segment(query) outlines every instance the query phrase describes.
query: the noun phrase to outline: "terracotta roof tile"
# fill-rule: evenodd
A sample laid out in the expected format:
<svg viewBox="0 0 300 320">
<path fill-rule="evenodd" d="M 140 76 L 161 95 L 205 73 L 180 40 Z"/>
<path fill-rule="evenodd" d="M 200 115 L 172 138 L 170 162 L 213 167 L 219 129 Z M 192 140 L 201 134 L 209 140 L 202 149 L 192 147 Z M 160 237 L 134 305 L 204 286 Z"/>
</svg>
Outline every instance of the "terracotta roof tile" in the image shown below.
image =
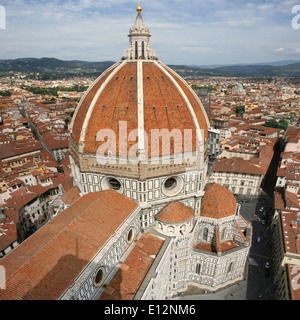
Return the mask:
<svg viewBox="0 0 300 320">
<path fill-rule="evenodd" d="M 168 223 L 183 223 L 188 221 L 194 218 L 195 214 L 194 210 L 177 201 L 168 204 L 157 214 L 156 214 L 155 218 L 160 221 Z"/>
<path fill-rule="evenodd" d="M 5 249 L 14 242 L 17 241 L 17 229 L 16 224 L 8 219 L 0 219 L 0 251 Z"/>
<path fill-rule="evenodd" d="M 296 126 L 293 126 L 289 127 L 285 134 L 284 138 L 285 138 L 287 142 L 298 143 L 298 142 L 300 139 L 300 128 L 294 127 Z"/>
<path fill-rule="evenodd" d="M 190 144 L 185 143 L 185 151 L 189 151 L 196 150 L 196 128 L 192 114 L 189 109 L 187 103 L 183 97 L 182 93 L 174 83 L 155 63 L 147 61 L 143 63 L 144 128 L 148 138 L 145 148 L 148 149 L 148 155 L 155 155 L 169 154 L 169 150 L 162 150 L 161 143 L 158 150 L 152 150 L 151 130 L 154 129 L 160 130 L 165 129 L 170 133 L 174 129 L 181 133 L 180 139 L 174 138 L 170 143 L 171 154 L 176 150 L 176 142 L 183 151 L 184 133 L 184 129 L 193 130 L 193 135 Z M 131 131 L 138 129 L 138 93 L 137 62 L 126 62 L 118 71 L 110 81 L 106 84 L 96 102 L 89 121 L 86 131 L 84 145 L 84 152 L 95 154 L 104 141 L 96 141 L 97 133 L 102 129 L 112 129 L 116 135 L 116 151 L 113 147 L 111 151 L 114 154 L 119 155 L 119 151 L 127 144 L 127 153 L 137 142 L 128 140 L 125 143 L 124 139 L 119 139 L 119 124 L 122 120 L 127 122 L 127 138 Z M 74 141 L 78 144 L 84 120 L 87 114 L 90 105 L 95 97 L 98 90 L 109 74 L 106 74 L 102 77 L 100 77 L 78 107 L 73 126 L 72 134 Z M 195 96 L 189 87 L 178 75 L 172 73 L 172 76 L 188 98 L 199 123 L 201 129 L 204 129 L 205 138 L 208 138 L 208 121 L 205 116 L 205 112 L 201 107 Z"/>
<path fill-rule="evenodd" d="M 88 93 L 87 91 L 87 96 L 83 99 L 80 105 L 80 110 L 75 116 L 76 125 L 73 126 L 72 131 L 72 135 L 77 144 L 78 143 L 79 143 L 80 136 L 85 117 L 89 107 L 94 97 L 101 86 L 109 76 L 113 69 L 109 72 L 101 75 L 101 79 L 98 80 L 100 81 L 95 81 L 95 82 L 90 88 Z"/>
<path fill-rule="evenodd" d="M 37 151 L 41 151 L 42 150 L 42 146 L 40 142 L 36 140 L 32 141 L 26 141 L 26 144 L 22 143 L 13 142 L 6 144 L 4 144 L 0 145 L 0 160 L 4 160 L 12 157 L 17 156 L 21 157 L 23 154 L 27 154 L 31 152 Z"/>
<path fill-rule="evenodd" d="M 238 245 L 231 241 L 224 241 L 226 242 L 221 242 L 217 243 L 217 246 L 214 245 L 210 243 L 199 242 L 194 245 L 194 249 L 199 250 L 216 253 L 219 252 L 225 252 L 234 248 L 238 247 Z"/>
<path fill-rule="evenodd" d="M 76 186 L 69 190 L 61 196 L 61 200 L 65 203 L 70 205 L 80 198 L 80 191 L 78 187 L 79 186 Z"/>
<path fill-rule="evenodd" d="M 49 300 L 58 299 L 63 292 L 72 284 L 75 278 L 119 227 L 122 222 L 132 213 L 137 206 L 135 202 L 112 190 L 108 190 L 83 196 L 67 209 L 45 225 L 1 260 L 1 264 L 6 270 L 6 290 L 0 290 L 0 299 L 27 300 L 39 300 L 44 299 Z"/>
<path fill-rule="evenodd" d="M 284 210 L 285 208 L 284 190 L 284 188 L 279 187 L 275 187 L 274 194 L 274 204 L 275 210 Z"/>
<path fill-rule="evenodd" d="M 286 203 L 286 207 L 289 208 L 300 208 L 299 201 L 299 200 L 296 194 L 288 191 L 285 191 Z"/>
<path fill-rule="evenodd" d="M 233 194 L 229 190 L 222 186 L 213 182 L 212 184 L 207 184 L 205 190 L 205 194 L 202 199 L 200 215 L 204 217 L 207 217 L 215 219 L 219 219 L 234 215 L 236 214 L 237 202 Z"/>
<path fill-rule="evenodd" d="M 263 169 L 259 166 L 253 164 L 249 161 L 242 158 L 233 158 L 229 159 L 221 158 L 223 159 L 218 159 L 215 164 L 214 172 L 225 172 L 238 173 L 242 173 L 258 175 L 262 175 L 265 173 Z"/>
<path fill-rule="evenodd" d="M 148 234 L 143 234 L 141 238 L 137 242 L 135 246 L 119 270 L 111 281 L 99 300 L 132 300 L 137 292 L 155 259 L 151 256 L 157 255 L 163 244 L 164 240 Z"/>
</svg>

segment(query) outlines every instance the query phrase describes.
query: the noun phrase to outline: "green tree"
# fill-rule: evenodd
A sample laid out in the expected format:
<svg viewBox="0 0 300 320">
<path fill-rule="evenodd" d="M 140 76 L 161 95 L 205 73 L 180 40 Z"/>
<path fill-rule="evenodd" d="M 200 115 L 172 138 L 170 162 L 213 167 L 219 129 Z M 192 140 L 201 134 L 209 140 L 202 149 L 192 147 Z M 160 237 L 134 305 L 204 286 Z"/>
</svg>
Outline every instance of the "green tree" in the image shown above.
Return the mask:
<svg viewBox="0 0 300 320">
<path fill-rule="evenodd" d="M 10 97 L 11 96 L 11 92 L 8 90 L 4 91 L 0 91 L 0 96 L 6 97 Z"/>
<path fill-rule="evenodd" d="M 269 120 L 263 125 L 267 127 L 282 129 L 286 131 L 289 126 L 289 123 L 284 119 L 282 118 L 278 123 L 275 118 Z"/>
<path fill-rule="evenodd" d="M 236 112 L 237 114 L 241 114 L 245 112 L 245 106 L 239 106 L 237 107 L 236 108 Z"/>
<path fill-rule="evenodd" d="M 289 128 L 289 124 L 285 119 L 281 119 L 279 122 L 278 128 L 285 130 L 287 130 L 288 126 Z"/>
<path fill-rule="evenodd" d="M 278 124 L 276 120 L 277 119 L 272 118 L 274 119 L 271 119 L 265 122 L 264 126 L 274 128 L 278 128 Z"/>
</svg>

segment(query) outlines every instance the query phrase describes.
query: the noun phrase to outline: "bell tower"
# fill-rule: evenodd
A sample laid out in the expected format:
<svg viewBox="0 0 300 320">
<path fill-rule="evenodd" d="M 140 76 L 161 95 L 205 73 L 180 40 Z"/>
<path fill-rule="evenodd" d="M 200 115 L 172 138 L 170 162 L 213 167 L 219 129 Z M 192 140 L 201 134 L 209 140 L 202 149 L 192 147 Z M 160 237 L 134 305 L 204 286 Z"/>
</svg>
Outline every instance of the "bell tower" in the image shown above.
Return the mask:
<svg viewBox="0 0 300 320">
<path fill-rule="evenodd" d="M 151 36 L 149 28 L 145 24 L 142 17 L 141 13 L 142 9 L 139 2 L 137 9 L 137 17 L 135 23 L 131 29 L 130 29 L 128 37 L 129 37 L 129 47 L 124 53 L 124 58 L 128 60 L 157 60 L 156 53 L 150 46 L 150 38 Z"/>
</svg>

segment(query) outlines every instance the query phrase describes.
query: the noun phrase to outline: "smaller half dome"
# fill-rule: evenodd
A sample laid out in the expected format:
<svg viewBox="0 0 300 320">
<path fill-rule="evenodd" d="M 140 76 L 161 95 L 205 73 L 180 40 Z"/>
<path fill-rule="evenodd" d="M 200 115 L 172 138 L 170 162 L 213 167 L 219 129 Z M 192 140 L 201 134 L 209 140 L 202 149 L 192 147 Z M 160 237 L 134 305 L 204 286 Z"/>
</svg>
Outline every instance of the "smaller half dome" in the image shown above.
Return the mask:
<svg viewBox="0 0 300 320">
<path fill-rule="evenodd" d="M 182 223 L 186 222 L 194 218 L 195 214 L 194 210 L 177 201 L 169 203 L 154 217 L 158 220 L 165 223 L 171 223 L 169 224 L 176 223 L 174 224 Z"/>
<path fill-rule="evenodd" d="M 224 187 L 220 185 L 215 183 L 210 183 L 212 184 L 207 184 L 205 190 L 205 194 L 202 199 L 201 210 L 200 216 L 205 217 L 216 219 L 219 219 L 228 217 L 236 214 L 237 202 L 235 197 L 229 190 Z"/>
</svg>

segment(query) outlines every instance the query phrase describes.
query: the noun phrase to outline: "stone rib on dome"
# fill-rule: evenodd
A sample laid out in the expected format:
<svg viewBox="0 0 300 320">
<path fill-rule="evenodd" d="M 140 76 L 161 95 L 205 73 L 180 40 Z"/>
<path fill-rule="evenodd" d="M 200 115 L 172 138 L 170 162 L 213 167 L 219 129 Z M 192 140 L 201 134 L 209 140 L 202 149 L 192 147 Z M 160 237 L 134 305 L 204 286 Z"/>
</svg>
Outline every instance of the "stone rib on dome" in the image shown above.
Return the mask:
<svg viewBox="0 0 300 320">
<path fill-rule="evenodd" d="M 116 135 L 116 157 L 124 146 L 118 144 L 124 142 L 119 136 L 119 125 L 121 121 L 127 123 L 127 138 L 129 133 L 140 128 L 146 131 L 148 139 L 144 145 L 149 157 L 165 155 L 160 142 L 160 150 L 155 151 L 151 149 L 151 129 L 160 130 L 166 129 L 170 133 L 175 129 L 181 133 L 182 138 L 180 142 L 175 139 L 171 142 L 170 151 L 171 155 L 182 145 L 182 151 L 193 151 L 197 150 L 196 129 L 203 129 L 205 142 L 208 137 L 208 131 L 209 123 L 204 108 L 183 79 L 160 62 L 148 61 L 125 61 L 117 64 L 97 79 L 78 106 L 72 123 L 71 134 L 75 144 L 84 146 L 83 153 L 96 153 L 103 141 L 96 141 L 97 133 L 102 129 L 112 129 Z M 184 145 L 184 130 L 192 130 L 193 134 L 190 145 Z M 126 141 L 128 151 L 137 141 Z M 139 98 L 142 99 L 142 105 L 139 105 Z M 139 62 L 141 71 L 137 72 Z M 141 112 L 142 114 L 142 126 L 141 123 Z"/>
<path fill-rule="evenodd" d="M 158 220 L 165 223 L 184 223 L 194 218 L 195 214 L 194 210 L 177 201 L 170 203 L 163 208 L 154 218 Z"/>
<path fill-rule="evenodd" d="M 79 145 L 80 137 L 85 118 L 89 108 L 94 98 L 98 91 L 109 76 L 119 64 L 120 63 L 117 63 L 100 75 L 97 80 L 93 83 L 82 98 L 74 114 L 71 126 L 72 128 L 72 136 L 74 140 Z"/>
<path fill-rule="evenodd" d="M 215 219 L 219 219 L 228 217 L 236 214 L 237 202 L 233 194 L 229 190 L 224 187 L 220 185 L 215 183 L 210 183 L 212 184 L 207 184 L 205 190 L 205 194 L 202 199 L 201 209 L 200 214 L 202 217 L 206 217 Z"/>
</svg>

